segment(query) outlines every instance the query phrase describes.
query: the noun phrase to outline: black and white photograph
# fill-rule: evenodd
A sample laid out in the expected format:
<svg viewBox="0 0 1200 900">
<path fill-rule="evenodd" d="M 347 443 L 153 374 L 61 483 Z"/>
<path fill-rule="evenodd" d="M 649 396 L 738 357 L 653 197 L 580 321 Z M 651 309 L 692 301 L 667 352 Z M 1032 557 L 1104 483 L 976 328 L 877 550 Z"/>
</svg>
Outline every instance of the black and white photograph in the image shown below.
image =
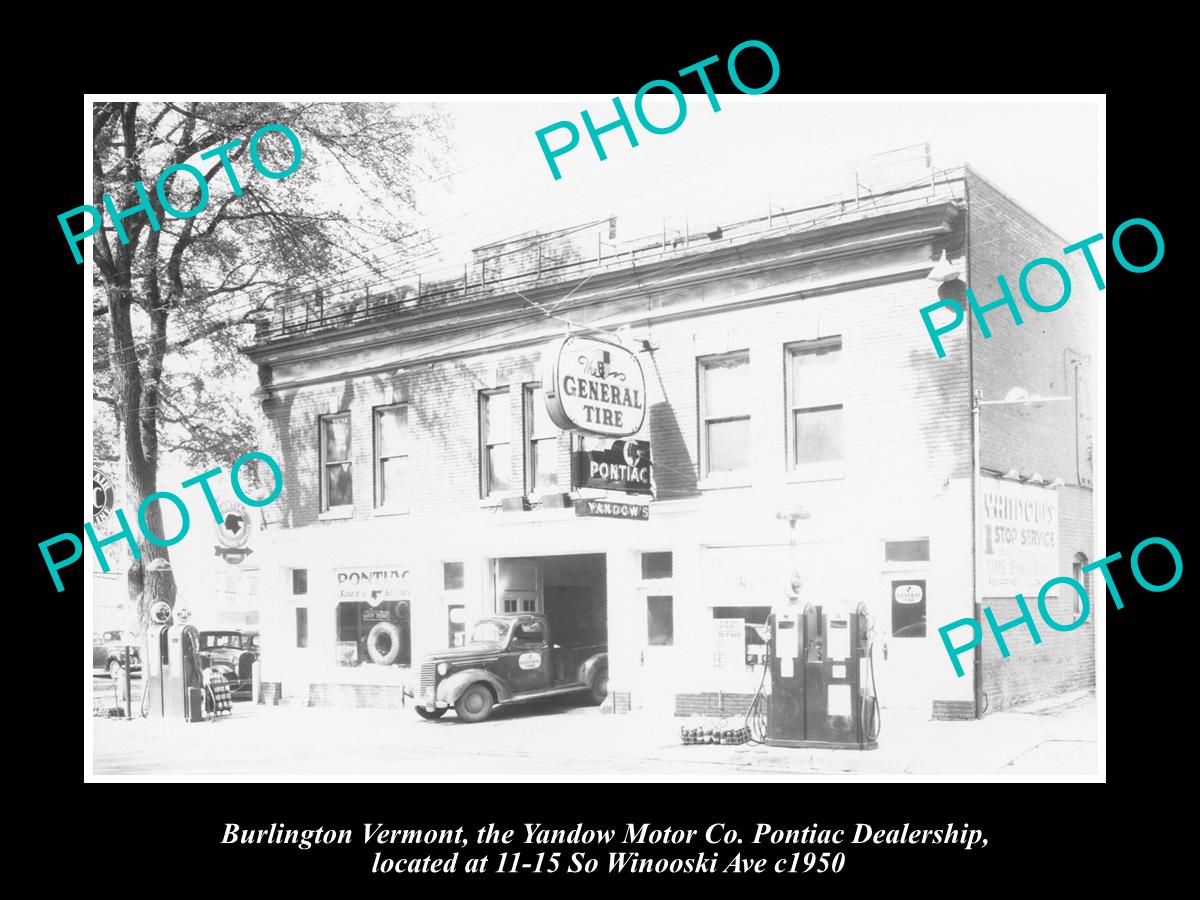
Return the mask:
<svg viewBox="0 0 1200 900">
<path fill-rule="evenodd" d="M 1163 591 L 1179 552 L 1168 536 L 1120 548 L 1104 544 L 1104 302 L 1107 269 L 1147 272 L 1162 258 L 1163 234 L 1147 218 L 1106 226 L 1104 95 L 801 95 L 772 91 L 780 64 L 768 45 L 753 40 L 706 68 L 647 65 L 645 89 L 606 95 L 325 95 L 87 94 L 88 193 L 60 216 L 62 252 L 86 282 L 92 506 L 86 525 L 43 536 L 41 581 L 60 592 L 69 570 L 81 570 L 92 659 L 86 674 L 85 776 L 88 781 L 973 781 L 1103 781 L 1103 617 L 1116 615 L 1107 564 Z"/>
</svg>

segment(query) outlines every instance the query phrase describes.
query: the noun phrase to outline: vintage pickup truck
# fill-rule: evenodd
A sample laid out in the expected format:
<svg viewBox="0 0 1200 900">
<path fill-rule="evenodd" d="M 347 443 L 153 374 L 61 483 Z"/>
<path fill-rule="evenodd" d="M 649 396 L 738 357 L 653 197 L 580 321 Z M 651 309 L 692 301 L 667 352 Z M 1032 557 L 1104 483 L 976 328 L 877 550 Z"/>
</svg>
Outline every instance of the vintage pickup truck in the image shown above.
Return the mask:
<svg viewBox="0 0 1200 900">
<path fill-rule="evenodd" d="M 424 658 L 420 668 L 420 679 L 415 696 L 417 713 L 428 720 L 442 717 L 452 706 L 462 722 L 481 722 L 489 716 L 496 705 L 519 702 L 572 693 L 588 692 L 595 703 L 602 703 L 607 693 L 608 670 L 607 647 L 603 644 L 563 646 L 553 643 L 548 619 L 542 614 L 491 615 L 476 622 L 465 646 L 439 651 Z"/>
</svg>

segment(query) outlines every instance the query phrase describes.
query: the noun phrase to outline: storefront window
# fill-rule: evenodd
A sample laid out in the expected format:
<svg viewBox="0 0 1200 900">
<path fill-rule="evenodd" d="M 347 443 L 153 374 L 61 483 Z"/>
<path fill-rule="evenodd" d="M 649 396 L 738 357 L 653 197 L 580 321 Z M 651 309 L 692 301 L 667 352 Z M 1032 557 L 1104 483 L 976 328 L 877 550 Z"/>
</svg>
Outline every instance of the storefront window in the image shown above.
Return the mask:
<svg viewBox="0 0 1200 900">
<path fill-rule="evenodd" d="M 748 606 L 744 607 L 713 607 L 714 632 L 716 636 L 715 667 L 721 669 L 750 669 L 760 665 L 765 661 L 768 635 L 767 620 L 772 608 L 768 606 Z"/>
<path fill-rule="evenodd" d="M 337 605 L 337 661 L 339 665 L 411 665 L 411 618 L 408 600 L 379 603 L 376 607 L 365 601 L 349 601 Z"/>
</svg>

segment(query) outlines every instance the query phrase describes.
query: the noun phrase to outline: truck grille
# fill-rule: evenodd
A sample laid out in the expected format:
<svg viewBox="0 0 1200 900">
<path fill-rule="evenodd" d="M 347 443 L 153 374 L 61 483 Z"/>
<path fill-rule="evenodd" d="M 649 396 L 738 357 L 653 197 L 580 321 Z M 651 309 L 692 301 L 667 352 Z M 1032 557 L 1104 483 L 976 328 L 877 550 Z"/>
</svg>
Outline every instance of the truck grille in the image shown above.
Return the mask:
<svg viewBox="0 0 1200 900">
<path fill-rule="evenodd" d="M 418 700 L 423 701 L 427 692 L 434 688 L 436 679 L 435 670 L 436 666 L 436 662 L 427 662 L 422 664 L 420 671 L 419 692 Z"/>
</svg>

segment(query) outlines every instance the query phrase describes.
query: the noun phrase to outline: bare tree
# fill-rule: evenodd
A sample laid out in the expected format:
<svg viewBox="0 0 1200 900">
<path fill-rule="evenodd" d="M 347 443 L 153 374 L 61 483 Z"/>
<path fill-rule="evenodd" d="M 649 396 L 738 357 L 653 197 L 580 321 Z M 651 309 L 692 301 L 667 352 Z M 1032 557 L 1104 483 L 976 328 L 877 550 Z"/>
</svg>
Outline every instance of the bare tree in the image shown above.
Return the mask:
<svg viewBox="0 0 1200 900">
<path fill-rule="evenodd" d="M 253 446 L 254 423 L 247 397 L 229 389 L 230 379 L 219 376 L 246 362 L 236 354 L 236 342 L 282 291 L 334 277 L 351 263 L 373 269 L 380 263 L 364 250 L 408 237 L 416 182 L 435 167 L 446 130 L 441 112 L 432 108 L 359 103 L 104 103 L 93 105 L 93 205 L 102 210 L 106 193 L 120 213 L 138 206 L 140 182 L 159 227 L 154 228 L 149 212 L 136 211 L 116 222 L 107 213 L 92 245 L 98 304 L 94 311 L 97 458 L 121 459 L 133 509 L 157 491 L 160 452 L 179 450 L 192 465 L 225 465 Z M 250 165 L 249 138 L 267 124 L 284 124 L 301 139 L 302 165 L 285 178 L 264 177 Z M 169 569 L 146 568 L 150 560 L 168 559 L 168 549 L 137 537 L 141 558 L 129 566 L 128 591 L 137 602 L 139 627 L 146 628 L 148 605 L 160 599 L 174 605 L 176 583 Z M 263 168 L 279 174 L 293 165 L 293 148 L 285 134 L 265 133 L 255 147 Z M 179 170 L 164 183 L 167 203 L 174 211 L 202 210 L 187 219 L 166 213 L 156 187 L 163 170 L 183 162 L 200 169 L 205 187 Z M 146 509 L 146 525 L 155 535 L 164 535 L 158 501 Z M 200 154 L 235 140 L 239 143 L 226 151 L 232 174 L 219 157 L 200 158 Z"/>
</svg>

